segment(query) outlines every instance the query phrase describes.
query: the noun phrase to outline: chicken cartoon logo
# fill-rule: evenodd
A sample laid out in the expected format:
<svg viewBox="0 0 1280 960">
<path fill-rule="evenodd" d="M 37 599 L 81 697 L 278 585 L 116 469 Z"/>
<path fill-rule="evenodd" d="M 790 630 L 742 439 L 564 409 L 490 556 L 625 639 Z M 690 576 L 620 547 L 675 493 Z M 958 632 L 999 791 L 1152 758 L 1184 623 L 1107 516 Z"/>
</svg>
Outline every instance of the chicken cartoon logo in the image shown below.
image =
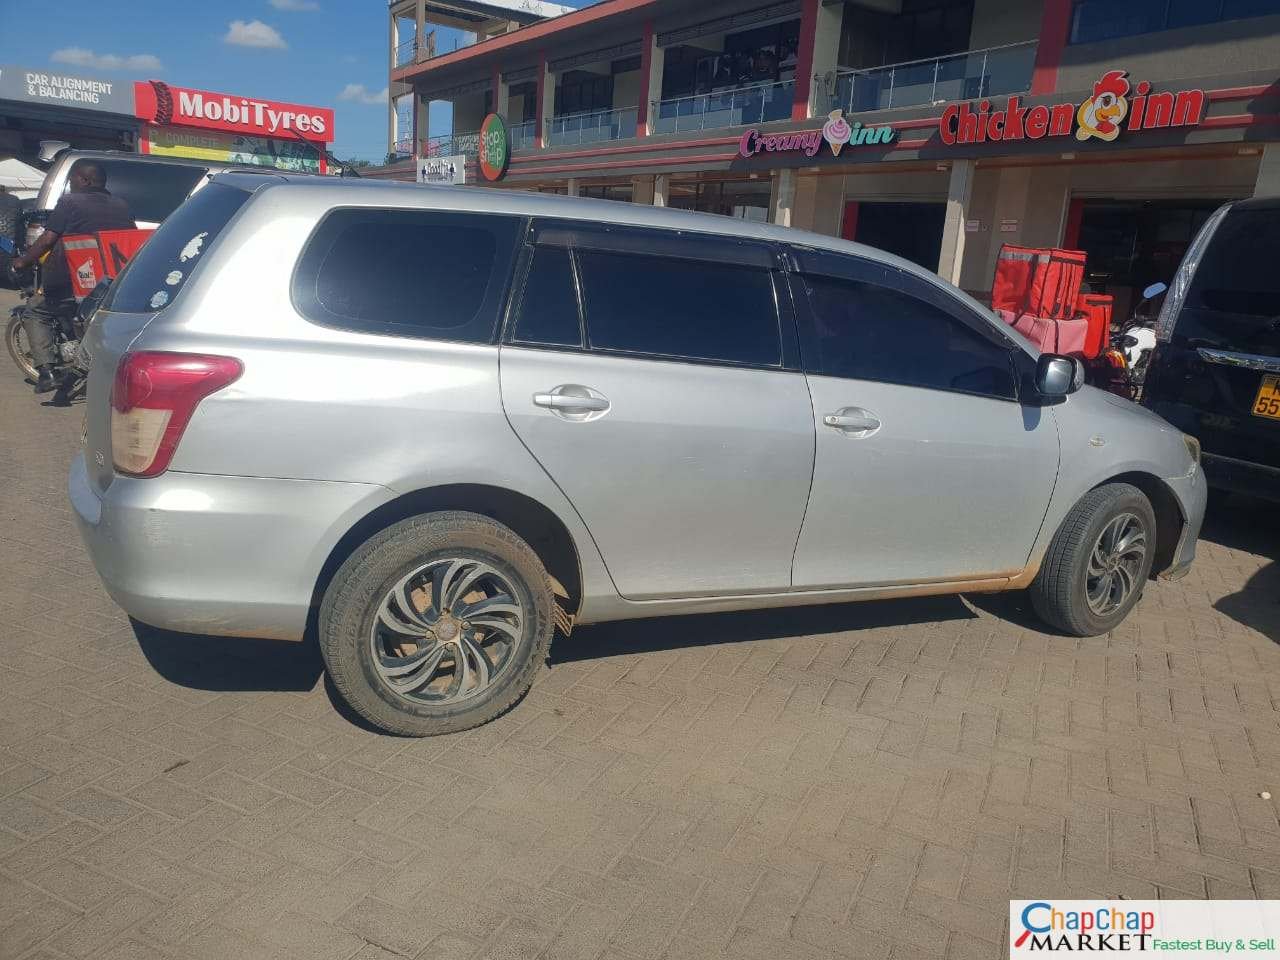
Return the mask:
<svg viewBox="0 0 1280 960">
<path fill-rule="evenodd" d="M 1116 70 L 1107 72 L 1093 87 L 1093 96 L 1082 103 L 1077 112 L 1078 128 L 1075 137 L 1082 142 L 1094 137 L 1106 141 L 1113 141 L 1119 136 L 1121 125 L 1129 110 L 1128 94 L 1130 85 L 1126 77 L 1126 71 Z"/>
</svg>

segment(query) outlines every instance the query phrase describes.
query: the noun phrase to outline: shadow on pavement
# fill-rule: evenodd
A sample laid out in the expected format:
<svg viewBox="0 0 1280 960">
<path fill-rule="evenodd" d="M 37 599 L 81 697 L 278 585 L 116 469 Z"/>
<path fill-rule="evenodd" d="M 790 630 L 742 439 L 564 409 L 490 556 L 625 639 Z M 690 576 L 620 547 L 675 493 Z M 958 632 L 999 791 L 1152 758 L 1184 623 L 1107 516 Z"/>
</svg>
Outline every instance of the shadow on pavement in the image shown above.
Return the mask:
<svg viewBox="0 0 1280 960">
<path fill-rule="evenodd" d="M 1240 590 L 1214 602 L 1215 609 L 1243 625 L 1258 631 L 1275 642 L 1280 643 L 1280 514 L 1276 504 L 1242 496 L 1234 496 L 1210 502 L 1201 539 L 1266 558 L 1270 562 L 1250 577 Z"/>
<path fill-rule="evenodd" d="M 642 619 L 578 627 L 569 638 L 557 635 L 548 658 L 552 664 L 715 644 L 826 634 L 883 627 L 968 619 L 977 616 L 956 596 L 834 604 L 816 606 Z"/>
<path fill-rule="evenodd" d="M 148 662 L 166 680 L 189 688 L 212 691 L 311 691 L 322 675 L 323 665 L 315 643 L 186 634 L 168 631 L 131 621 L 134 633 Z"/>
</svg>

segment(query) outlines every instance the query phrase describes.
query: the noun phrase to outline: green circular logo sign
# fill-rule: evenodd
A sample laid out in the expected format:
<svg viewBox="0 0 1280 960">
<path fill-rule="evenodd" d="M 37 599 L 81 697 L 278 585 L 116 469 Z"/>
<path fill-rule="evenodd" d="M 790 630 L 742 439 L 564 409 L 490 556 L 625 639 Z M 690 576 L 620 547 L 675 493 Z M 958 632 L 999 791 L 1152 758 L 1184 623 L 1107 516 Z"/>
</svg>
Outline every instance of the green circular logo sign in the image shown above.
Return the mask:
<svg viewBox="0 0 1280 960">
<path fill-rule="evenodd" d="M 490 182 L 501 180 L 506 174 L 510 158 L 510 138 L 506 121 L 500 114 L 491 113 L 485 117 L 479 132 L 479 149 L 478 166 L 482 178 Z"/>
</svg>

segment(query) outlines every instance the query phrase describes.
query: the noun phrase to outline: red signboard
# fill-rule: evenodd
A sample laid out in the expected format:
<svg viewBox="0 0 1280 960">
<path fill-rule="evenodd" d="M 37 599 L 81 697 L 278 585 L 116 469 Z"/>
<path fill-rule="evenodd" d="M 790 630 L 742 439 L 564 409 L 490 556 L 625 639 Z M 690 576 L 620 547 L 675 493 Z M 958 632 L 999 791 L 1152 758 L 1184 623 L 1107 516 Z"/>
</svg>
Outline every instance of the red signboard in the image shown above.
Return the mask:
<svg viewBox="0 0 1280 960">
<path fill-rule="evenodd" d="M 1151 83 L 1144 80 L 1132 86 L 1126 70 L 1112 70 L 1105 73 L 1094 86 L 1092 94 L 1080 104 L 1071 102 L 1025 107 L 1018 96 L 1008 97 L 1003 109 L 995 109 L 992 100 L 954 104 L 945 109 L 940 122 L 940 138 L 945 145 L 1017 141 L 1070 136 L 1081 142 L 1093 139 L 1111 143 L 1127 132 L 1198 126 L 1203 118 L 1207 101 L 1206 93 L 1199 89 L 1153 92 Z"/>
<path fill-rule="evenodd" d="M 135 82 L 135 114 L 143 120 L 163 126 L 173 125 L 288 139 L 300 136 L 308 140 L 328 143 L 333 141 L 334 117 L 333 109 L 284 103 L 173 86 L 160 81 Z"/>
</svg>

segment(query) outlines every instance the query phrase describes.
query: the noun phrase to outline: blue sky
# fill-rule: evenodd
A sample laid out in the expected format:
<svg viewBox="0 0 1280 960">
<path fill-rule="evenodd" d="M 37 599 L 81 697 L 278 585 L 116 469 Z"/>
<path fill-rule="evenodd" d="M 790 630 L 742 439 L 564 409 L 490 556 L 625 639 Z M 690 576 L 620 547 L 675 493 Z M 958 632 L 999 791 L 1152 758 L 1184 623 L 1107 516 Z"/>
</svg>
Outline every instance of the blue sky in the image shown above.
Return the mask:
<svg viewBox="0 0 1280 960">
<path fill-rule="evenodd" d="M 0 62 L 33 67 L 61 67 L 88 75 L 108 75 L 122 79 L 165 79 L 173 84 L 310 105 L 333 107 L 336 112 L 334 154 L 380 161 L 386 152 L 386 106 L 379 96 L 387 82 L 387 6 L 385 0 L 220 0 L 214 3 L 175 3 L 171 0 L 0 0 Z M 585 0 L 560 0 L 574 6 L 585 6 Z M 439 122 L 433 110 L 433 128 Z"/>
</svg>

